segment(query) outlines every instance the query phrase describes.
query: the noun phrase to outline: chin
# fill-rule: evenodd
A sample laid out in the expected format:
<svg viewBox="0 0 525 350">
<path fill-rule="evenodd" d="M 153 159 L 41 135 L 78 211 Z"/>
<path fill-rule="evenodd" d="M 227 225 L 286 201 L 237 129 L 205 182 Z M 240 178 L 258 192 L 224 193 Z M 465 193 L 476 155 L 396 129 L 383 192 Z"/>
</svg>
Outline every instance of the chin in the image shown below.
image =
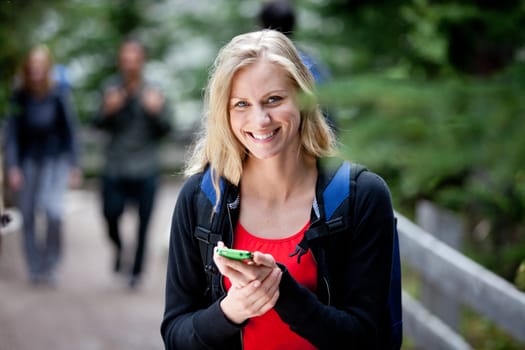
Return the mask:
<svg viewBox="0 0 525 350">
<path fill-rule="evenodd" d="M 274 158 L 277 154 L 278 153 L 270 153 L 254 152 L 250 152 L 250 157 L 253 158 L 260 160 L 266 160 Z"/>
</svg>

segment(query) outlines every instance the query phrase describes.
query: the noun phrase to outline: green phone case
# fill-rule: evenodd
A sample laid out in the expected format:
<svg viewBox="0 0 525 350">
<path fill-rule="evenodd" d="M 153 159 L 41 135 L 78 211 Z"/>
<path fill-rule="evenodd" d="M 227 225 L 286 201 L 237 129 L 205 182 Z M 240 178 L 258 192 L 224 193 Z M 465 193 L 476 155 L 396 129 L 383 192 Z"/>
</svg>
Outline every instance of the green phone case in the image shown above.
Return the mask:
<svg viewBox="0 0 525 350">
<path fill-rule="evenodd" d="M 252 258 L 252 254 L 250 251 L 234 249 L 226 248 L 218 248 L 217 251 L 218 254 L 225 257 L 236 260 L 241 260 L 250 259 Z"/>
</svg>

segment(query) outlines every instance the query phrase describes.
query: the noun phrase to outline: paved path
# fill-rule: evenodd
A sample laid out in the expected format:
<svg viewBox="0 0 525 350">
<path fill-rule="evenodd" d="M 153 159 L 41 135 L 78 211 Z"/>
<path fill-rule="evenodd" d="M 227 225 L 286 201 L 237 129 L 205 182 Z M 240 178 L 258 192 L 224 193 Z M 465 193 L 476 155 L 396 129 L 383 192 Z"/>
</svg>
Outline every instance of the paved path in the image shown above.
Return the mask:
<svg viewBox="0 0 525 350">
<path fill-rule="evenodd" d="M 170 221 L 179 186 L 177 181 L 165 181 L 159 194 L 150 231 L 148 252 L 143 282 L 137 290 L 127 289 L 127 280 L 111 271 L 112 251 L 103 229 L 98 193 L 88 189 L 69 191 L 67 198 L 68 212 L 64 235 L 64 260 L 59 287 L 31 286 L 28 282 L 20 252 L 20 238 L 16 232 L 4 237 L 0 260 L 0 350 L 140 350 L 162 350 L 163 346 L 159 330 L 163 311 L 167 240 Z M 124 239 L 130 250 L 133 243 L 135 218 L 128 213 L 122 224 L 126 231 Z"/>
</svg>

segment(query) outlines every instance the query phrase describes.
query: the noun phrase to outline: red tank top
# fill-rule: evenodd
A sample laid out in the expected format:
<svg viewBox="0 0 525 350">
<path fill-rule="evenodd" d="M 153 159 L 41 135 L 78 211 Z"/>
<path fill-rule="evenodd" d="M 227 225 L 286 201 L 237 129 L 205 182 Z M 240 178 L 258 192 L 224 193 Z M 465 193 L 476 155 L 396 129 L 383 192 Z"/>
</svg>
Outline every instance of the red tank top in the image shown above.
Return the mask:
<svg viewBox="0 0 525 350">
<path fill-rule="evenodd" d="M 281 239 L 266 239 L 257 237 L 249 233 L 242 225 L 238 224 L 236 228 L 233 248 L 254 251 L 259 251 L 272 254 L 275 260 L 285 265 L 290 273 L 299 283 L 315 292 L 317 287 L 317 267 L 310 250 L 301 257 L 301 263 L 297 264 L 297 256 L 289 257 L 295 250 L 296 246 L 301 240 L 310 223 L 307 223 L 299 232 L 289 237 Z M 282 321 L 276 312 L 272 309 L 264 315 L 252 318 L 244 328 L 242 334 L 244 350 L 254 350 L 263 349 L 267 350 L 276 349 L 299 350 L 317 349 L 305 339 L 290 330 L 289 326 Z M 232 284 L 225 277 L 225 285 L 228 290 Z"/>
</svg>

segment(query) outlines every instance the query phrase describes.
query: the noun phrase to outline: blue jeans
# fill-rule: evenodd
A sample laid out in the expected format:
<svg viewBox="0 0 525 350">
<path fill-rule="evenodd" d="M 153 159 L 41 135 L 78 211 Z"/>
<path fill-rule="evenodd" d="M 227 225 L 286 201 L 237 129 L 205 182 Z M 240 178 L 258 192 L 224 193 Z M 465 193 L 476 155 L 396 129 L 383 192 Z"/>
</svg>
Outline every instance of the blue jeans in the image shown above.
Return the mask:
<svg viewBox="0 0 525 350">
<path fill-rule="evenodd" d="M 70 166 L 65 156 L 39 160 L 29 159 L 22 160 L 22 170 L 24 177 L 24 183 L 18 194 L 18 204 L 23 220 L 23 238 L 26 261 L 31 278 L 35 278 L 53 274 L 61 259 L 62 253 L 62 240 L 61 233 L 64 203 L 64 196 L 67 189 Z M 45 227 L 42 231 L 36 219 L 41 215 L 45 220 Z"/>
</svg>

